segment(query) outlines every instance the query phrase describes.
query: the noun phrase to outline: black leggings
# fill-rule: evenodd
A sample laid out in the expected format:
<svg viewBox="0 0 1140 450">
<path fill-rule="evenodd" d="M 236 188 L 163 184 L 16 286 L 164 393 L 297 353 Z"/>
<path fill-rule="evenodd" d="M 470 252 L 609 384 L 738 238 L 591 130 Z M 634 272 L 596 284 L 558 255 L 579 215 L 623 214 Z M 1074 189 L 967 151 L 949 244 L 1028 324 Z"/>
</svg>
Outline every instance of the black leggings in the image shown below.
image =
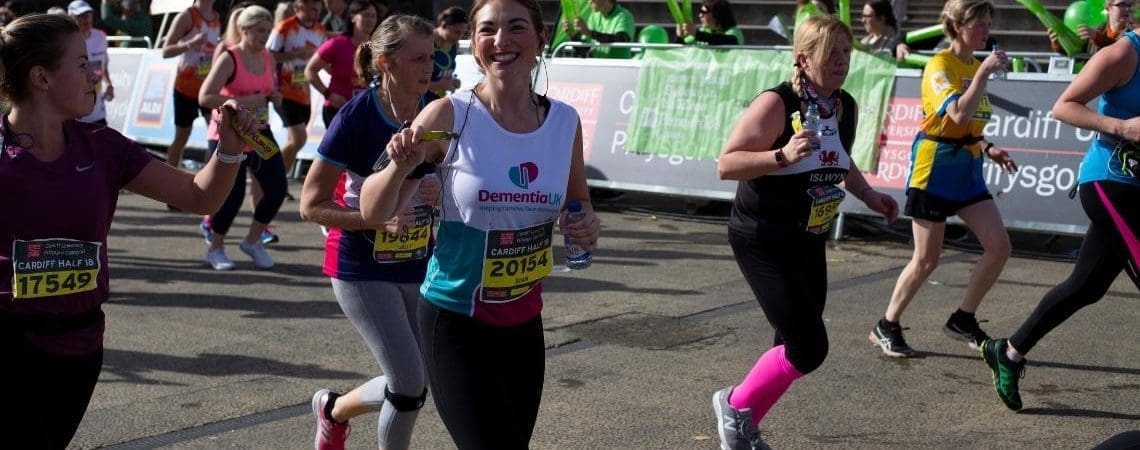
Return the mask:
<svg viewBox="0 0 1140 450">
<path fill-rule="evenodd" d="M 281 152 L 278 152 L 268 160 L 263 159 L 255 152 L 250 152 L 242 163 L 242 168 L 238 170 L 231 192 L 219 210 L 211 216 L 210 229 L 215 233 L 226 235 L 238 213 L 245 197 L 247 168 L 260 184 L 263 194 L 262 199 L 255 205 L 254 220 L 261 223 L 268 224 L 274 219 L 284 201 L 287 191 L 287 181 Z M 208 143 L 211 154 L 216 150 L 218 142 L 211 139 Z M 266 128 L 261 134 L 273 139 L 272 135 Z"/>
<path fill-rule="evenodd" d="M 0 360 L 4 361 L 4 367 L 0 372 L 0 386 L 6 386 L 4 405 L 0 410 L 0 435 L 6 448 L 21 449 L 63 449 L 67 447 L 82 420 L 90 400 L 101 370 L 103 354 L 102 347 L 87 355 L 65 357 L 49 354 L 29 344 L 18 327 L 0 328 Z"/>
<path fill-rule="evenodd" d="M 524 450 L 528 448 L 538 413 L 542 392 L 545 360 L 542 323 L 540 315 L 520 325 L 507 327 L 486 324 L 467 316 L 441 309 L 426 301 L 421 301 L 418 315 L 423 353 L 428 370 L 431 395 L 441 418 L 458 449 Z"/>
<path fill-rule="evenodd" d="M 1097 302 L 1104 296 L 1121 271 L 1125 270 L 1140 291 L 1140 280 L 1137 273 L 1137 255 L 1130 250 L 1137 247 L 1135 232 L 1140 229 L 1140 188 L 1122 183 L 1110 182 L 1094 182 L 1081 185 L 1079 190 L 1082 205 L 1090 220 L 1090 224 L 1073 271 L 1067 279 L 1047 293 L 1033 312 L 1010 339 L 1010 343 L 1022 354 L 1026 354 L 1049 332 L 1082 308 Z"/>
<path fill-rule="evenodd" d="M 827 280 L 825 242 L 822 238 L 781 234 L 777 235 L 749 236 L 730 230 L 729 239 L 737 263 L 769 322 L 775 330 L 774 345 L 785 345 L 786 357 L 801 374 L 808 374 L 822 364 L 828 353 L 828 339 L 822 316 L 826 304 Z"/>
<path fill-rule="evenodd" d="M 330 125 L 332 121 L 339 109 L 339 108 L 328 106 L 322 106 L 322 117 L 326 130 Z"/>
</svg>

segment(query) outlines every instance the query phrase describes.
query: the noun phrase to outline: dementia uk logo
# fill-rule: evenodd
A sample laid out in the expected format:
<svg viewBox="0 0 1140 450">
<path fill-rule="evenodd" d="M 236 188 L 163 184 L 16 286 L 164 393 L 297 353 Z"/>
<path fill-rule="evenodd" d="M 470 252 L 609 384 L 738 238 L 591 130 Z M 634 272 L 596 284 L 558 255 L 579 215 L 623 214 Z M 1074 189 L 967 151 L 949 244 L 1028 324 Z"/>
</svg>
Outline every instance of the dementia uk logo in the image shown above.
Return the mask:
<svg viewBox="0 0 1140 450">
<path fill-rule="evenodd" d="M 542 204 L 557 205 L 561 203 L 563 194 L 559 193 L 545 193 L 540 190 L 524 192 L 494 192 L 486 190 L 479 190 L 479 202 L 493 202 Z M 524 162 L 512 167 L 508 171 L 509 178 L 514 185 L 523 189 L 528 189 L 538 179 L 539 167 L 533 162 Z"/>
<path fill-rule="evenodd" d="M 532 162 L 525 162 L 515 167 L 512 167 L 509 171 L 509 176 L 513 184 L 524 189 L 528 188 L 530 183 L 535 181 L 538 176 L 538 168 L 536 164 Z"/>
</svg>

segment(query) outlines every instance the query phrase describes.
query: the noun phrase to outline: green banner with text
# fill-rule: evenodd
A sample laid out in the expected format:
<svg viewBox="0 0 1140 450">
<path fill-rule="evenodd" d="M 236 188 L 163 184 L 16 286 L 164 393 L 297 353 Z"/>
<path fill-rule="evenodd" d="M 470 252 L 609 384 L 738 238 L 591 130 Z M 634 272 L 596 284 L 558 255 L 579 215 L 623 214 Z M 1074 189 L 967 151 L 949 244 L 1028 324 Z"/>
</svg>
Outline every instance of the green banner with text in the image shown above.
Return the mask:
<svg viewBox="0 0 1140 450">
<path fill-rule="evenodd" d="M 722 50 L 687 47 L 679 49 L 650 49 L 645 52 L 636 92 L 637 102 L 631 117 L 628 132 L 627 150 L 640 154 L 677 155 L 700 160 L 715 159 L 738 117 L 757 94 L 790 78 L 792 63 L 791 52 L 772 50 Z M 851 66 L 844 88 L 855 98 L 859 106 L 859 124 L 852 156 L 858 166 L 864 170 L 872 169 L 877 159 L 879 135 L 894 81 L 896 66 L 893 61 L 856 51 L 852 54 Z"/>
</svg>

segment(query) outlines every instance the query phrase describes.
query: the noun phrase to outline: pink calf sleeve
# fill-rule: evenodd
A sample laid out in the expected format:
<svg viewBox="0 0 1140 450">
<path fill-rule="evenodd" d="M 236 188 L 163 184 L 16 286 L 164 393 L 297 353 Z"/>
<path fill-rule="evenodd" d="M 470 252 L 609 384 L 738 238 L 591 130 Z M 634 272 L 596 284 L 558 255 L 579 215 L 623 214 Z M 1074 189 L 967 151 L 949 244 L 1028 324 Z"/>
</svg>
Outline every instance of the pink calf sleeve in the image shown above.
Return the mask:
<svg viewBox="0 0 1140 450">
<path fill-rule="evenodd" d="M 751 409 L 753 421 L 758 425 L 768 412 L 793 383 L 797 379 L 803 375 L 794 368 L 786 356 L 784 344 L 772 348 L 763 354 L 743 381 L 735 387 L 728 401 L 729 405 L 736 409 Z"/>
</svg>

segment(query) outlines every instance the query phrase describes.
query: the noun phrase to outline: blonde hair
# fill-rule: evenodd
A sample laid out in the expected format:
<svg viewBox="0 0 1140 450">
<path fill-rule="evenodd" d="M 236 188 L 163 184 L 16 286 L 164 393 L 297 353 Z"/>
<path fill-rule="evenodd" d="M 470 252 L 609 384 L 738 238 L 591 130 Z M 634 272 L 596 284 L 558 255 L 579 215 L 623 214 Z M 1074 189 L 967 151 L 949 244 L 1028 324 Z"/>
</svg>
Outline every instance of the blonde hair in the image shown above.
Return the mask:
<svg viewBox="0 0 1140 450">
<path fill-rule="evenodd" d="M 370 39 L 358 47 L 355 59 L 355 68 L 358 76 L 363 82 L 381 78 L 384 74 L 377 70 L 375 58 L 384 55 L 390 56 L 401 49 L 406 39 L 413 35 L 428 38 L 432 36 L 433 29 L 431 23 L 417 16 L 397 14 L 384 19 L 372 33 Z"/>
<path fill-rule="evenodd" d="M 991 0 L 949 0 L 945 5 L 941 13 L 939 20 L 942 26 L 944 33 L 951 39 L 958 39 L 958 34 L 953 25 L 961 26 L 979 19 L 985 15 L 993 16 L 995 8 Z"/>
<path fill-rule="evenodd" d="M 796 28 L 793 43 L 793 58 L 803 55 L 807 56 L 814 64 L 824 65 L 830 57 L 830 53 L 841 36 L 845 36 L 849 42 L 853 42 L 853 35 L 850 29 L 842 22 L 830 14 L 808 18 Z M 807 77 L 803 68 L 797 62 L 793 68 L 792 81 L 793 88 L 801 97 L 805 96 L 803 86 Z"/>
<path fill-rule="evenodd" d="M 273 16 L 268 10 L 263 7 L 255 5 L 248 6 L 236 9 L 231 12 L 224 39 L 227 45 L 236 45 L 241 39 L 240 31 L 263 21 L 273 24 Z"/>
</svg>

